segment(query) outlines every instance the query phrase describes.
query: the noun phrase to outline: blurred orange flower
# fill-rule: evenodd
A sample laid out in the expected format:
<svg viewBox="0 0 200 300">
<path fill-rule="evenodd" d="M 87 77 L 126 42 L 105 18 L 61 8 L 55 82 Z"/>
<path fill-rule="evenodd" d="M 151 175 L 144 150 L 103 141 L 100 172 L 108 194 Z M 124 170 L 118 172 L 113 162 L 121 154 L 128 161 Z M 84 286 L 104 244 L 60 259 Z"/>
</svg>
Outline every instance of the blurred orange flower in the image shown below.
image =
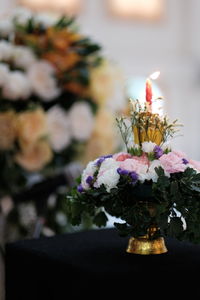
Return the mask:
<svg viewBox="0 0 200 300">
<path fill-rule="evenodd" d="M 57 71 L 61 72 L 65 72 L 69 69 L 73 67 L 80 59 L 80 57 L 77 53 L 73 52 L 62 53 L 51 51 L 50 51 L 43 54 L 42 58 L 45 59 L 51 63 L 56 67 Z"/>
<path fill-rule="evenodd" d="M 17 131 L 21 147 L 26 146 L 34 144 L 37 140 L 43 137 L 47 134 L 47 130 L 46 117 L 45 113 L 41 108 L 37 108 L 37 109 L 23 112 L 18 115 L 17 124 Z"/>
<path fill-rule="evenodd" d="M 53 156 L 50 146 L 46 141 L 40 141 L 36 143 L 31 145 L 31 147 L 25 148 L 15 156 L 15 161 L 22 167 L 28 171 L 33 172 L 35 172 L 40 170 L 49 162 L 50 162 Z"/>
</svg>

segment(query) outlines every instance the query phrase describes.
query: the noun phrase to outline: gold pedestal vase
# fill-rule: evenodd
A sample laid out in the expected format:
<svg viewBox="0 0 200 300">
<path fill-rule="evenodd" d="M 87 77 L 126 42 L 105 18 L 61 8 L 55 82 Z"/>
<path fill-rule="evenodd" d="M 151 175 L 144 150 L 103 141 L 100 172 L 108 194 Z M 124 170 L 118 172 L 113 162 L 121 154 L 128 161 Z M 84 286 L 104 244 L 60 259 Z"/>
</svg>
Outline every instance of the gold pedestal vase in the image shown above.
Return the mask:
<svg viewBox="0 0 200 300">
<path fill-rule="evenodd" d="M 167 252 L 168 251 L 165 245 L 165 242 L 163 237 L 159 237 L 154 239 L 152 238 L 154 234 L 158 229 L 156 226 L 151 226 L 148 230 L 147 234 L 138 238 L 131 237 L 129 240 L 128 246 L 126 251 L 129 253 L 136 254 L 144 255 L 157 254 L 162 254 Z"/>
</svg>

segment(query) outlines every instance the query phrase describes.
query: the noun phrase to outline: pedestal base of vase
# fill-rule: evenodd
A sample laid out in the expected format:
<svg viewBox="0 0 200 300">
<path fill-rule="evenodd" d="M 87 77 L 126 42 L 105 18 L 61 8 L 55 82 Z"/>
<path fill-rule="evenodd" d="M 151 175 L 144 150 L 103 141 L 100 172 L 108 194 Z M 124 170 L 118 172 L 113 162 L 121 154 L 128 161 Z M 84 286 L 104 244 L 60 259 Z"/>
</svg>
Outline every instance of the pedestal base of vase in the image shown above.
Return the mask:
<svg viewBox="0 0 200 300">
<path fill-rule="evenodd" d="M 168 251 L 165 245 L 165 243 L 164 238 L 160 237 L 152 240 L 147 237 L 149 236 L 143 236 L 145 237 L 137 238 L 131 237 L 129 240 L 128 246 L 126 251 L 129 253 L 144 255 L 157 254 L 162 254 L 167 252 Z"/>
</svg>

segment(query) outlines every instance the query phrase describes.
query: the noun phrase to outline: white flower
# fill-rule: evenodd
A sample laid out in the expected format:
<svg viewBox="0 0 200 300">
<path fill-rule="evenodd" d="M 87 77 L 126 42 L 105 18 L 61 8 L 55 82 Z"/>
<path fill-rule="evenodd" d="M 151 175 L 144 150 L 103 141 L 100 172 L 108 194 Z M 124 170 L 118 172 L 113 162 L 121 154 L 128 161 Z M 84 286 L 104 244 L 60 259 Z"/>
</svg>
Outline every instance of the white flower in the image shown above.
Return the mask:
<svg viewBox="0 0 200 300">
<path fill-rule="evenodd" d="M 158 176 L 155 170 L 155 168 L 160 167 L 161 165 L 160 161 L 159 160 L 155 160 L 153 161 L 152 161 L 148 170 L 147 177 L 148 180 L 152 180 L 153 182 L 157 182 Z"/>
<path fill-rule="evenodd" d="M 32 88 L 35 94 L 42 98 L 44 101 L 48 101 L 53 99 L 57 97 L 60 93 L 60 91 L 57 85 L 56 81 L 54 77 L 54 71 L 55 71 L 52 65 L 45 61 L 41 60 L 40 61 L 35 63 L 31 65 L 28 71 L 28 77 L 32 85 Z"/>
<path fill-rule="evenodd" d="M 106 158 L 102 163 L 100 169 L 99 168 L 99 173 L 106 171 L 110 169 L 117 169 L 119 166 L 120 164 L 121 163 L 112 158 Z"/>
<path fill-rule="evenodd" d="M 99 171 L 96 183 L 95 182 L 95 187 L 100 187 L 103 183 L 106 188 L 107 192 L 108 192 L 118 184 L 120 177 L 120 176 L 117 171 L 118 168 L 120 163 L 112 158 L 108 158 L 103 161 L 99 170 Z"/>
<path fill-rule="evenodd" d="M 47 111 L 47 123 L 50 142 L 54 151 L 58 152 L 61 151 L 68 146 L 71 140 L 70 124 L 69 119 L 67 114 L 60 106 L 56 105 Z"/>
<path fill-rule="evenodd" d="M 155 168 L 157 168 L 162 167 L 161 162 L 159 160 L 155 160 L 153 161 L 152 161 L 148 170 L 147 177 L 146 179 L 148 180 L 152 180 L 153 182 L 157 182 L 158 178 L 158 176 L 155 170 Z M 165 176 L 170 177 L 169 173 L 165 171 Z"/>
<path fill-rule="evenodd" d="M 28 48 L 24 46 L 17 46 L 13 48 L 13 53 L 12 58 L 16 66 L 26 69 L 30 68 L 30 64 L 31 66 L 36 60 L 36 58 L 33 52 Z"/>
<path fill-rule="evenodd" d="M 9 18 L 2 18 L 4 19 L 0 19 L 0 35 L 4 37 L 6 37 L 12 33 L 14 29 L 14 27 L 11 19 Z"/>
<path fill-rule="evenodd" d="M 17 7 L 13 12 L 12 16 L 16 23 L 21 25 L 25 25 L 29 19 L 30 20 L 33 16 L 33 13 L 28 9 L 24 7 Z"/>
<path fill-rule="evenodd" d="M 0 63 L 0 86 L 2 87 L 8 79 L 9 75 L 9 69 L 8 65 L 4 64 L 5 63 Z"/>
<path fill-rule="evenodd" d="M 84 170 L 82 174 L 81 183 L 84 189 L 87 190 L 91 187 L 89 185 L 86 181 L 89 176 L 93 177 L 93 176 L 97 169 L 96 161 L 91 161 L 91 163 L 90 161 Z"/>
<path fill-rule="evenodd" d="M 0 41 L 0 60 L 6 61 L 11 59 L 13 52 L 13 48 L 14 46 L 10 43 L 4 40 Z"/>
<path fill-rule="evenodd" d="M 72 133 L 73 137 L 76 139 L 80 141 L 84 141 L 88 139 L 91 135 L 93 128 L 94 122 L 94 118 L 90 107 L 89 104 L 82 102 L 78 102 L 74 104 L 70 110 L 69 115 Z"/>
<path fill-rule="evenodd" d="M 13 100 L 21 99 L 25 99 L 29 97 L 31 92 L 31 88 L 30 83 L 26 76 L 22 72 L 18 71 L 14 71 L 9 74 L 8 79 L 5 83 L 3 89 L 3 96 L 8 99 Z"/>
<path fill-rule="evenodd" d="M 139 171 L 135 173 L 139 174 L 138 175 L 138 178 L 140 182 L 145 182 L 143 181 L 148 180 L 148 175 L 147 170 L 148 172 L 148 166 L 143 164 L 140 164 L 139 169 Z"/>
<path fill-rule="evenodd" d="M 56 24 L 57 20 L 58 20 L 57 16 L 49 13 L 40 13 L 36 15 L 35 16 L 34 20 L 38 23 L 45 27 L 46 28 L 51 27 Z"/>
<path fill-rule="evenodd" d="M 65 226 L 67 224 L 67 220 L 66 216 L 62 211 L 58 211 L 56 214 L 55 219 L 58 225 L 59 224 L 61 226 Z"/>
<path fill-rule="evenodd" d="M 116 187 L 119 181 L 120 177 L 120 175 L 118 173 L 116 168 L 112 168 L 104 172 L 99 176 L 98 176 L 96 184 L 99 188 L 102 184 L 105 186 L 107 192 L 110 192 L 111 189 Z"/>
<path fill-rule="evenodd" d="M 33 204 L 31 203 L 27 204 L 25 203 L 21 203 L 19 206 L 19 213 L 20 223 L 24 226 L 26 227 L 32 225 L 36 222 L 37 215 L 36 210 Z"/>
<path fill-rule="evenodd" d="M 96 160 L 94 161 L 92 161 L 88 163 L 84 171 L 85 173 L 91 176 L 93 176 L 97 169 Z"/>
<path fill-rule="evenodd" d="M 156 144 L 152 142 L 143 142 L 142 145 L 142 150 L 146 153 L 148 153 L 153 152 L 154 148 L 155 148 Z"/>
</svg>

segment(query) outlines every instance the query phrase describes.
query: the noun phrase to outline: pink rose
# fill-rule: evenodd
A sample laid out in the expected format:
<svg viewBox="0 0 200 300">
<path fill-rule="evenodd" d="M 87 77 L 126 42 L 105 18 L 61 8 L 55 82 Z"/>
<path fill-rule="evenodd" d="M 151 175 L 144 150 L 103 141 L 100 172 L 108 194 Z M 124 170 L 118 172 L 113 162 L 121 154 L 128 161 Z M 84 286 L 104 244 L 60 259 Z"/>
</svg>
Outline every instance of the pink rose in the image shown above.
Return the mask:
<svg viewBox="0 0 200 300">
<path fill-rule="evenodd" d="M 193 160 L 189 160 L 189 164 L 193 167 L 199 171 L 200 171 L 200 162 L 198 161 Z"/>
<path fill-rule="evenodd" d="M 159 162 L 160 160 L 162 166 L 166 172 L 171 173 L 184 172 L 187 167 L 187 165 L 183 163 L 183 157 L 181 153 L 181 156 L 179 151 L 177 156 L 177 152 L 170 152 L 170 153 L 162 155 L 159 159 Z"/>
<path fill-rule="evenodd" d="M 149 165 L 149 160 L 146 154 L 144 153 L 143 152 L 142 156 L 137 157 L 139 156 L 133 156 L 132 158 L 136 160 L 144 165 Z"/>
<path fill-rule="evenodd" d="M 181 158 L 186 158 L 187 156 L 184 152 L 173 150 L 175 151 L 172 151 L 174 154 Z"/>
<path fill-rule="evenodd" d="M 129 153 L 123 152 L 119 152 L 121 153 L 117 153 L 113 155 L 113 159 L 115 159 L 117 161 L 123 161 L 129 158 L 131 158 L 131 155 Z"/>
<path fill-rule="evenodd" d="M 126 160 L 121 162 L 120 164 L 120 168 L 126 170 L 130 172 L 134 172 L 133 171 L 137 173 L 139 177 L 139 180 L 144 181 L 146 178 L 148 169 L 148 165 L 143 163 L 144 162 L 131 158 L 133 159 L 126 159 Z"/>
</svg>

